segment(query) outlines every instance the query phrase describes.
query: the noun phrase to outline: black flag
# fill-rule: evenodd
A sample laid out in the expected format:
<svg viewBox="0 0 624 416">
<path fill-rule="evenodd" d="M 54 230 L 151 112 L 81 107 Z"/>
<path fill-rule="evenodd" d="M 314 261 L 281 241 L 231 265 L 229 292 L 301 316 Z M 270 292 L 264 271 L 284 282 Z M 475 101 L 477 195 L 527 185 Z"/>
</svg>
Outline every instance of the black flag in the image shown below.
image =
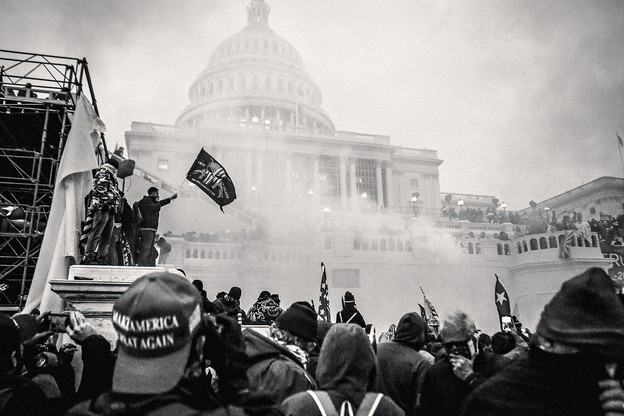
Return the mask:
<svg viewBox="0 0 624 416">
<path fill-rule="evenodd" d="M 209 196 L 219 205 L 223 213 L 223 206 L 230 204 L 236 198 L 236 193 L 234 185 L 231 179 L 221 164 L 218 162 L 202 148 L 192 166 L 187 174 L 187 179 L 196 185 Z"/>
</svg>

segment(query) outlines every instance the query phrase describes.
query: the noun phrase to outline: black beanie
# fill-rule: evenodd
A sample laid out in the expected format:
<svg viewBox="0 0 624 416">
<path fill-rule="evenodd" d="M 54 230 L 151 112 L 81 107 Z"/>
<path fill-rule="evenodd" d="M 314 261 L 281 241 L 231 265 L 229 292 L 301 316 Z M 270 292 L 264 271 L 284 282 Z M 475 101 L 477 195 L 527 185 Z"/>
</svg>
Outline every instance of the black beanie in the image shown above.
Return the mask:
<svg viewBox="0 0 624 416">
<path fill-rule="evenodd" d="M 240 288 L 238 287 L 232 287 L 227 295 L 231 298 L 236 300 L 240 300 L 242 292 Z"/>
<path fill-rule="evenodd" d="M 405 314 L 400 320 L 393 340 L 394 341 L 409 346 L 419 351 L 423 347 L 427 325 L 419 314 L 415 312 Z"/>
<path fill-rule="evenodd" d="M 295 302 L 277 318 L 275 322 L 279 328 L 308 341 L 315 341 L 317 334 L 317 314 L 308 302 Z"/>
<path fill-rule="evenodd" d="M 617 295 L 612 281 L 605 271 L 599 268 L 591 268 L 582 274 L 564 282 L 560 290 L 545 307 L 536 330 L 537 334 L 549 340 L 578 347 L 583 350 L 596 352 L 605 357 L 612 358 L 624 359 L 624 308 Z"/>
<path fill-rule="evenodd" d="M 347 303 L 355 303 L 355 299 L 353 294 L 351 292 L 347 291 L 344 296 L 344 302 Z"/>
</svg>

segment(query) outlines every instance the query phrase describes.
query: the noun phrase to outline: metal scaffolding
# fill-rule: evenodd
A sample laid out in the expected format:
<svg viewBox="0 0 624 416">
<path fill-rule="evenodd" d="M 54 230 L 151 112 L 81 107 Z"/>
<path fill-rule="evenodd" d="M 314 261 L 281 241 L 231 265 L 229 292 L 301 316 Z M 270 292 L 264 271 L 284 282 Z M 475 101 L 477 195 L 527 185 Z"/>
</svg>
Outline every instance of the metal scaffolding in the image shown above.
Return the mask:
<svg viewBox="0 0 624 416">
<path fill-rule="evenodd" d="M 46 223 L 49 216 L 57 171 L 78 99 L 85 93 L 98 111 L 86 59 L 82 59 L 5 50 L 0 50 L 0 309 L 11 310 L 21 310 L 30 286 L 40 250 Z"/>
</svg>

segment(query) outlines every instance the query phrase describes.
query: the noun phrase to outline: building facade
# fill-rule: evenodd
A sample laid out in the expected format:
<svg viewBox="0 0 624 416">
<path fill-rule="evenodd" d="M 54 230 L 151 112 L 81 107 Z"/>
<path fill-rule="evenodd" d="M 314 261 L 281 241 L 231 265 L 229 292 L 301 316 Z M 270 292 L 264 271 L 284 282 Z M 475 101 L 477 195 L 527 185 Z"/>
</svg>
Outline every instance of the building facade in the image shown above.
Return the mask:
<svg viewBox="0 0 624 416">
<path fill-rule="evenodd" d="M 215 203 L 189 183 L 182 183 L 180 198 L 161 211 L 160 232 L 172 231 L 167 240 L 173 246 L 166 261 L 184 269 L 189 277 L 202 279 L 210 296 L 235 285 L 243 287 L 243 307 L 250 306 L 262 289 L 280 293 L 285 307 L 292 301 L 318 299 L 321 261 L 327 265 L 331 305 L 334 315 L 340 308 L 340 296 L 347 290 L 352 291 L 365 318 L 382 330 L 398 320 L 404 312 L 418 309 L 422 287 L 441 315 L 459 308 L 468 311 L 485 331 L 496 332 L 498 325 L 494 301 L 494 275 L 498 274 L 510 293 L 517 296 L 521 317 L 530 328 L 535 325 L 545 302 L 556 292 L 564 280 L 592 265 L 606 266 L 599 248 L 591 239 L 575 243 L 570 260 L 559 260 L 560 236 L 521 237 L 513 224 L 475 224 L 464 221 L 448 221 L 441 216 L 443 203 L 456 204 L 460 197 L 473 208 L 486 208 L 494 197 L 457 194 L 447 202 L 439 190 L 439 160 L 436 151 L 393 146 L 389 136 L 336 130 L 330 117 L 322 108 L 322 92 L 306 70 L 301 57 L 294 47 L 271 30 L 268 19 L 270 8 L 263 0 L 252 0 L 247 8 L 247 26 L 220 44 L 189 89 L 189 105 L 183 109 L 174 126 L 134 121 L 125 136 L 130 158 L 176 190 L 202 146 L 224 166 L 236 186 L 238 198 L 221 213 Z M 151 184 L 134 181 L 126 195 L 136 201 Z M 541 278 L 546 264 L 549 278 Z M 499 240 L 502 231 L 511 240 Z"/>
</svg>

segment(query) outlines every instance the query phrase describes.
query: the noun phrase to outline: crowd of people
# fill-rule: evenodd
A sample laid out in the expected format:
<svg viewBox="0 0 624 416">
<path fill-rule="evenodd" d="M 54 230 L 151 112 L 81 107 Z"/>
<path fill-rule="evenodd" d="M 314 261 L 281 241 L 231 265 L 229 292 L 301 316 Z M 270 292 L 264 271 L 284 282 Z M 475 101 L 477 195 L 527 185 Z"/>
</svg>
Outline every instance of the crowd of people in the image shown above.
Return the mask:
<svg viewBox="0 0 624 416">
<path fill-rule="evenodd" d="M 283 311 L 270 292 L 263 291 L 243 319 L 240 304 L 241 288 L 233 287 L 208 303 L 201 281 L 190 282 L 181 271 L 152 272 L 136 280 L 114 304 L 111 323 L 117 335 L 115 348 L 80 312 L 72 311 L 59 323 L 57 315 L 39 314 L 0 315 L 0 414 L 5 415 L 304 415 L 567 415 L 624 415 L 624 302 L 603 269 L 593 268 L 568 280 L 543 310 L 538 326 L 530 337 L 516 325 L 490 336 L 481 332 L 467 314 L 457 310 L 444 318 L 439 334 L 432 331 L 418 312 L 407 312 L 378 343 L 364 330 L 368 326 L 355 306 L 355 297 L 348 291 L 344 297 L 344 309 L 336 315 L 342 323 L 320 322 L 312 305 L 305 301 L 295 302 Z M 236 322 L 242 319 L 267 325 L 268 332 L 264 334 Z M 73 342 L 64 344 L 55 339 L 62 333 Z"/>
</svg>

